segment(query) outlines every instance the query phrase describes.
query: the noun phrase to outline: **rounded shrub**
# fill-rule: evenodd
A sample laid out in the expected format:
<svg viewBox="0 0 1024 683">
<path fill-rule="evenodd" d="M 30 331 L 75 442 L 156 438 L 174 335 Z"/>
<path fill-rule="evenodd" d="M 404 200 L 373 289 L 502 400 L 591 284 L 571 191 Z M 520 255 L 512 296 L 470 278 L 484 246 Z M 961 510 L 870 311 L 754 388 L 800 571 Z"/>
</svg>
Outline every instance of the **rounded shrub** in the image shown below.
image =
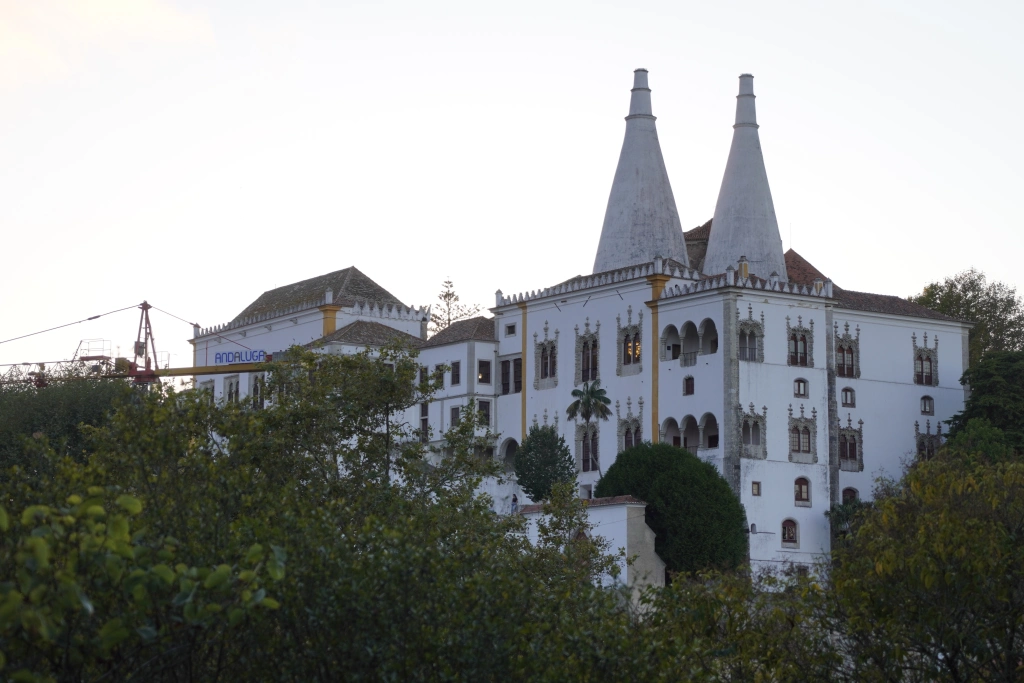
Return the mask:
<svg viewBox="0 0 1024 683">
<path fill-rule="evenodd" d="M 598 483 L 595 495 L 600 497 L 631 495 L 647 503 L 646 522 L 656 534 L 655 549 L 670 571 L 696 571 L 704 569 L 731 569 L 746 563 L 748 556 L 748 542 L 745 513 L 740 502 L 716 468 L 684 450 L 667 444 L 652 444 L 647 442 L 623 451 Z"/>
</svg>

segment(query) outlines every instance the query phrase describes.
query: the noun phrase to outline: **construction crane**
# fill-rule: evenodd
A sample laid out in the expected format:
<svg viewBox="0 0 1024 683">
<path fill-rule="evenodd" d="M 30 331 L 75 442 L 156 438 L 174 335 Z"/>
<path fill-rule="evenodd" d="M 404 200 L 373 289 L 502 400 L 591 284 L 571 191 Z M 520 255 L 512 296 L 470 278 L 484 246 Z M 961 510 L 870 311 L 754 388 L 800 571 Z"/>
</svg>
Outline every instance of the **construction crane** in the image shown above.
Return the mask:
<svg viewBox="0 0 1024 683">
<path fill-rule="evenodd" d="M 109 353 L 78 355 L 82 347 L 81 342 L 73 360 L 13 364 L 0 378 L 0 384 L 21 383 L 30 383 L 39 388 L 47 386 L 53 374 L 76 370 L 86 370 L 79 378 L 84 379 L 108 379 L 121 378 L 130 379 L 135 385 L 146 386 L 151 385 L 163 378 L 222 374 L 226 369 L 222 366 L 207 366 L 176 368 L 158 368 L 157 363 L 157 353 L 149 311 L 154 307 L 144 300 L 138 307 L 141 311 L 136 341 L 133 346 L 133 360 L 123 357 L 114 358 Z M 264 362 L 231 364 L 231 372 L 252 372 L 260 370 Z M 273 360 L 268 353 L 267 361 Z"/>
</svg>

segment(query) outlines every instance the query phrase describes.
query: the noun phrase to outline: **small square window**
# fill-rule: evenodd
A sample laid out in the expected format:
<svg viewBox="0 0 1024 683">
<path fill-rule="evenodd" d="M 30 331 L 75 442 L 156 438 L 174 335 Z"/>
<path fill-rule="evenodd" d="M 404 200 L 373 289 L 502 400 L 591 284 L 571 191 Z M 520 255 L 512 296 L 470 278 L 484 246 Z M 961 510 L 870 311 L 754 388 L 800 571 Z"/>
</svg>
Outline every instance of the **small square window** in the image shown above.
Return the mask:
<svg viewBox="0 0 1024 683">
<path fill-rule="evenodd" d="M 755 480 L 752 484 L 752 496 L 761 496 L 761 482 Z"/>
<path fill-rule="evenodd" d="M 808 397 L 808 382 L 804 379 L 798 379 L 794 381 L 794 397 L 804 398 Z"/>
<path fill-rule="evenodd" d="M 516 336 L 516 324 L 505 324 L 505 336 Z"/>
</svg>

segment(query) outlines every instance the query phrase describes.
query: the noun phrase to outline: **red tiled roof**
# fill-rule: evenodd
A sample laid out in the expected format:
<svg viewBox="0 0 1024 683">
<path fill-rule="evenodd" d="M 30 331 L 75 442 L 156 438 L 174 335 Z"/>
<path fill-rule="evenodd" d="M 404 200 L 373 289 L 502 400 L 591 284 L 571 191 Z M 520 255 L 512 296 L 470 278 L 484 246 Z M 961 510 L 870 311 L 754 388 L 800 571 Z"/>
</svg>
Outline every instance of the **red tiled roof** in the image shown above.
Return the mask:
<svg viewBox="0 0 1024 683">
<path fill-rule="evenodd" d="M 583 501 L 588 508 L 615 505 L 635 504 L 646 505 L 646 503 L 630 495 L 623 495 L 619 496 L 588 499 Z M 520 507 L 520 513 L 525 514 L 539 512 L 543 509 L 543 504 L 531 504 Z"/>
<path fill-rule="evenodd" d="M 469 319 L 455 322 L 439 332 L 422 344 L 423 348 L 438 346 L 471 340 L 488 341 L 497 341 L 494 319 L 481 316 L 477 316 Z"/>
<path fill-rule="evenodd" d="M 823 281 L 829 279 L 803 257 L 791 248 L 784 255 L 786 268 L 789 281 L 804 285 L 812 285 L 815 278 L 819 278 Z"/>
<path fill-rule="evenodd" d="M 712 223 L 712 219 L 710 219 L 704 224 L 688 231 L 684 231 L 684 238 L 687 240 L 705 240 L 709 239 Z"/>
</svg>

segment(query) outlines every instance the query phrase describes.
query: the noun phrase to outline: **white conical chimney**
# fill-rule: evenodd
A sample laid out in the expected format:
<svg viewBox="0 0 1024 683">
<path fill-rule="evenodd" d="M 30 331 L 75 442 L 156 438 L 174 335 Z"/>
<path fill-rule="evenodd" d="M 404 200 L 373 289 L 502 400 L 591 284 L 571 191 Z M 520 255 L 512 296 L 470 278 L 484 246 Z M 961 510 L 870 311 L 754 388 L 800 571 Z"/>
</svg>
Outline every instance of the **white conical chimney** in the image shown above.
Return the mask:
<svg viewBox="0 0 1024 683">
<path fill-rule="evenodd" d="M 719 274 L 745 254 L 750 272 L 762 278 L 767 278 L 774 272 L 783 280 L 788 280 L 779 229 L 763 159 L 756 120 L 753 75 L 744 74 L 739 77 L 740 83 L 733 139 L 715 211 L 703 267 L 704 274 Z"/>
<path fill-rule="evenodd" d="M 652 112 L 647 69 L 637 69 L 634 73 L 634 86 L 631 92 L 630 110 L 626 120 L 626 132 L 611 190 L 594 266 L 594 273 L 650 262 L 657 256 L 674 259 L 689 267 L 684 237 L 659 142 Z"/>
</svg>

